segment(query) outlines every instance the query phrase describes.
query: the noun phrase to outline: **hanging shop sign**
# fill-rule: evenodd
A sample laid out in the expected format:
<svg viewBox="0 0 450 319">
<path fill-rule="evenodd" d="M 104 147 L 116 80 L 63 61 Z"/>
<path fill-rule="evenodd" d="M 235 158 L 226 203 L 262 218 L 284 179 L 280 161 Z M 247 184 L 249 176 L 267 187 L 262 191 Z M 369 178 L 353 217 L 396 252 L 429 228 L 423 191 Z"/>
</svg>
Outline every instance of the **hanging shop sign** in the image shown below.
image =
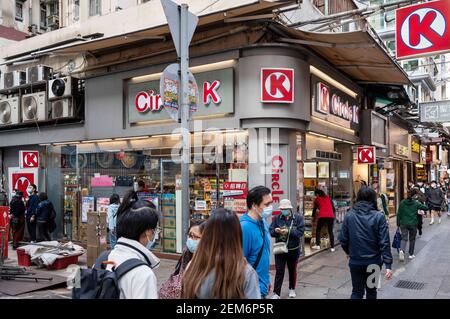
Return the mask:
<svg viewBox="0 0 450 319">
<path fill-rule="evenodd" d="M 424 3 L 408 6 L 396 10 L 396 54 L 398 59 L 408 58 L 427 55 L 434 55 L 448 51 L 450 51 L 450 41 L 447 40 L 450 36 L 450 7 L 447 1 L 432 1 Z"/>
<path fill-rule="evenodd" d="M 412 141 L 411 146 L 411 151 L 415 153 L 420 153 L 420 144 L 414 141 Z"/>
<path fill-rule="evenodd" d="M 143 122 L 167 120 L 171 119 L 178 118 L 178 91 L 179 83 L 177 75 L 172 72 L 164 72 L 163 81 L 157 80 L 139 82 L 135 79 L 124 82 L 127 88 L 125 101 L 128 113 L 128 122 L 131 124 Z M 234 112 L 234 83 L 233 68 L 196 73 L 194 78 L 190 77 L 188 88 L 189 92 L 189 102 L 191 114 L 195 118 L 214 115 L 229 114 Z M 161 85 L 163 86 L 164 96 L 161 96 Z"/>
<path fill-rule="evenodd" d="M 419 107 L 420 109 L 420 122 L 436 123 L 449 122 L 450 120 L 450 100 L 443 100 L 441 101 L 436 101 L 430 102 L 420 103 Z"/>
<path fill-rule="evenodd" d="M 395 154 L 402 156 L 408 157 L 409 155 L 409 148 L 400 144 L 395 144 L 394 146 L 394 150 Z"/>
<path fill-rule="evenodd" d="M 375 164 L 376 162 L 376 151 L 375 147 L 358 147 L 357 153 L 358 163 L 359 164 Z"/>
<path fill-rule="evenodd" d="M 8 246 L 9 240 L 9 231 L 7 231 L 9 227 L 9 207 L 7 206 L 0 206 L 0 231 L 2 230 L 4 231 L 4 235 L 0 237 L 0 250 L 3 249 L 3 254 L 4 258 L 8 258 L 8 250 L 9 244 Z"/>
<path fill-rule="evenodd" d="M 313 76 L 312 81 L 313 94 L 312 99 L 312 115 L 340 126 L 354 130 L 359 130 L 360 118 L 360 105 L 358 101 L 345 93 Z"/>
<path fill-rule="evenodd" d="M 266 103 L 294 103 L 294 69 L 282 68 L 261 68 L 261 102 Z"/>
</svg>

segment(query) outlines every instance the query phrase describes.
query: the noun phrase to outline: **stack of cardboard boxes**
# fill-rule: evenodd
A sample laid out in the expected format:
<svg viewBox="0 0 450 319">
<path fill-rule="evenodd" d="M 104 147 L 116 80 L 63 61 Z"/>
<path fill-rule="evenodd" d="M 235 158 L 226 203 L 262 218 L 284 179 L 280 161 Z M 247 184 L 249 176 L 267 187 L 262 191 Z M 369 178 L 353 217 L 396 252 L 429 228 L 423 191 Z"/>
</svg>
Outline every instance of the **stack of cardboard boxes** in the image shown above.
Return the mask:
<svg viewBox="0 0 450 319">
<path fill-rule="evenodd" d="M 107 250 L 107 212 L 88 212 L 87 235 L 87 263 L 88 267 L 92 266 L 97 258 L 102 252 Z"/>
<path fill-rule="evenodd" d="M 162 214 L 163 236 L 163 247 L 164 251 L 169 252 L 176 252 L 176 218 L 175 199 L 175 195 L 171 194 L 164 194 L 162 197 Z"/>
</svg>

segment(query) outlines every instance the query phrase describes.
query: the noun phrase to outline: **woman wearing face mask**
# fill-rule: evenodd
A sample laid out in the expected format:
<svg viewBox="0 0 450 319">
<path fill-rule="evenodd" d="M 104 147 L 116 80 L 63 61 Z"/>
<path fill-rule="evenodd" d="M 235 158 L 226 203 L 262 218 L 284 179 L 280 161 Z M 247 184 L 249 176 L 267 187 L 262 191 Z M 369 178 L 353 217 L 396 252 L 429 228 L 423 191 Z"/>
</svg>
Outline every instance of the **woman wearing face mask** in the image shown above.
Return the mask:
<svg viewBox="0 0 450 319">
<path fill-rule="evenodd" d="M 188 236 L 185 249 L 175 268 L 175 270 L 165 284 L 161 287 L 159 295 L 159 299 L 180 299 L 182 292 L 182 285 L 181 285 L 184 272 L 187 268 L 194 255 L 197 250 L 198 245 L 202 237 L 203 229 L 204 231 L 205 220 L 192 220 L 191 225 L 188 231 Z"/>
<path fill-rule="evenodd" d="M 331 252 L 335 252 L 334 245 L 334 240 L 333 227 L 335 215 L 335 208 L 333 203 L 330 197 L 326 195 L 323 190 L 317 189 L 315 192 L 316 197 L 314 202 L 313 215 L 314 217 L 319 209 L 319 213 L 316 231 L 316 244 L 311 248 L 316 249 L 320 249 L 320 235 L 322 227 L 326 225 L 327 227 L 330 240 L 331 248 Z"/>
<path fill-rule="evenodd" d="M 137 259 L 143 262 L 144 264 L 134 268 L 121 277 L 118 283 L 121 292 L 120 299 L 158 299 L 157 284 L 157 279 L 152 269 L 159 267 L 159 260 L 149 249 L 153 246 L 158 234 L 157 226 L 159 215 L 156 210 L 146 207 L 142 207 L 137 209 L 130 209 L 124 212 L 118 217 L 116 230 L 118 239 L 116 246 L 111 252 L 108 257 L 108 263 L 107 270 L 112 270 L 113 267 L 117 267 L 128 260 Z"/>
<path fill-rule="evenodd" d="M 300 256 L 300 240 L 304 233 L 304 221 L 300 214 L 293 212 L 293 208 L 290 201 L 287 199 L 282 199 L 279 208 L 281 210 L 281 214 L 274 219 L 270 227 L 270 235 L 275 238 L 277 243 L 280 242 L 287 242 L 288 253 L 275 254 L 275 258 L 276 272 L 274 286 L 274 293 L 271 299 L 280 299 L 282 283 L 283 283 L 286 263 L 287 264 L 289 275 L 289 298 L 296 298 L 295 286 L 296 288 L 297 263 Z"/>
<path fill-rule="evenodd" d="M 431 183 L 431 187 L 427 193 L 427 205 L 431 210 L 431 218 L 430 225 L 434 224 L 434 216 L 438 214 L 438 222 L 440 225 L 441 221 L 441 211 L 445 198 L 444 192 L 438 187 L 436 181 L 432 181 Z"/>
</svg>

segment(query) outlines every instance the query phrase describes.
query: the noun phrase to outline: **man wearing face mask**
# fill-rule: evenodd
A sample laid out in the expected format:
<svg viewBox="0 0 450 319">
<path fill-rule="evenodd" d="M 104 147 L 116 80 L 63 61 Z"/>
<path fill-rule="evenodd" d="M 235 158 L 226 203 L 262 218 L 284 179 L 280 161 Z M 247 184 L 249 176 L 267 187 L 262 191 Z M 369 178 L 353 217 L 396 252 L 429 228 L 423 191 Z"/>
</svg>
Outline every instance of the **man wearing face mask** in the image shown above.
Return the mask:
<svg viewBox="0 0 450 319">
<path fill-rule="evenodd" d="M 119 280 L 120 296 L 121 299 L 158 299 L 157 280 L 153 270 L 159 266 L 159 259 L 149 250 L 153 247 L 158 235 L 157 224 L 159 219 L 157 210 L 145 207 L 135 209 L 130 209 L 126 211 L 118 217 L 117 226 L 117 237 L 119 238 L 115 247 L 108 256 L 108 262 L 107 270 L 112 270 L 113 267 L 118 267 L 123 263 L 131 259 L 138 259 L 146 264 L 132 269 L 124 274 Z"/>
<path fill-rule="evenodd" d="M 289 298 L 296 298 L 295 286 L 296 288 L 297 263 L 300 256 L 300 240 L 304 233 L 304 222 L 303 217 L 299 214 L 294 212 L 291 202 L 287 199 L 280 200 L 279 208 L 281 212 L 273 221 L 270 227 L 270 235 L 275 238 L 277 243 L 279 242 L 283 242 L 287 243 L 288 253 L 280 253 L 275 255 L 276 272 L 274 286 L 274 293 L 271 299 L 280 299 L 281 289 L 283 283 L 286 264 L 287 264 L 289 275 Z"/>
<path fill-rule="evenodd" d="M 36 184 L 32 184 L 27 188 L 28 198 L 26 206 L 26 219 L 27 229 L 30 236 L 30 239 L 31 243 L 37 242 L 36 241 L 36 222 L 35 217 L 39 202 L 39 199 Z"/>
<path fill-rule="evenodd" d="M 262 299 L 266 299 L 269 293 L 270 279 L 269 271 L 270 261 L 270 234 L 267 220 L 272 217 L 272 198 L 270 189 L 263 186 L 257 186 L 250 190 L 247 195 L 247 206 L 249 211 L 241 217 L 240 221 L 242 229 L 243 239 L 243 254 L 247 261 L 256 271 L 258 275 L 261 295 Z"/>
</svg>

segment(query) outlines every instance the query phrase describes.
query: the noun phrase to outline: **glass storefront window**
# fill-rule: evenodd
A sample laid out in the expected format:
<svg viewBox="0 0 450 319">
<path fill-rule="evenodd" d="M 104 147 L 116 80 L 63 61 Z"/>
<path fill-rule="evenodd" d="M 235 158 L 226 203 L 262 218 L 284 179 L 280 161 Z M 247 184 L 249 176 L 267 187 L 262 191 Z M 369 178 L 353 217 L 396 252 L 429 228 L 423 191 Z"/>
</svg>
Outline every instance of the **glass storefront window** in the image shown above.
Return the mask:
<svg viewBox="0 0 450 319">
<path fill-rule="evenodd" d="M 56 167 L 48 167 L 48 188 L 54 202 L 58 200 L 56 194 L 62 194 L 57 205 L 64 209 L 64 235 L 69 239 L 78 240 L 85 243 L 87 239 L 87 211 L 106 211 L 110 196 L 115 193 L 122 199 L 126 192 L 132 189 L 137 190 L 138 181 L 145 182 L 145 188 L 137 195 L 142 199 L 152 201 L 161 212 L 160 226 L 162 227 L 162 238 L 155 250 L 180 253 L 182 232 L 181 227 L 181 202 L 176 200 L 182 196 L 179 187 L 181 176 L 180 152 L 181 136 L 170 135 L 126 140 L 117 140 L 80 143 L 73 145 L 49 146 L 48 151 L 51 156 L 58 159 Z M 207 219 L 212 209 L 224 206 L 223 187 L 225 182 L 247 182 L 248 157 L 247 150 L 247 131 L 242 131 L 229 132 L 199 133 L 191 134 L 190 195 L 191 219 Z"/>
</svg>

